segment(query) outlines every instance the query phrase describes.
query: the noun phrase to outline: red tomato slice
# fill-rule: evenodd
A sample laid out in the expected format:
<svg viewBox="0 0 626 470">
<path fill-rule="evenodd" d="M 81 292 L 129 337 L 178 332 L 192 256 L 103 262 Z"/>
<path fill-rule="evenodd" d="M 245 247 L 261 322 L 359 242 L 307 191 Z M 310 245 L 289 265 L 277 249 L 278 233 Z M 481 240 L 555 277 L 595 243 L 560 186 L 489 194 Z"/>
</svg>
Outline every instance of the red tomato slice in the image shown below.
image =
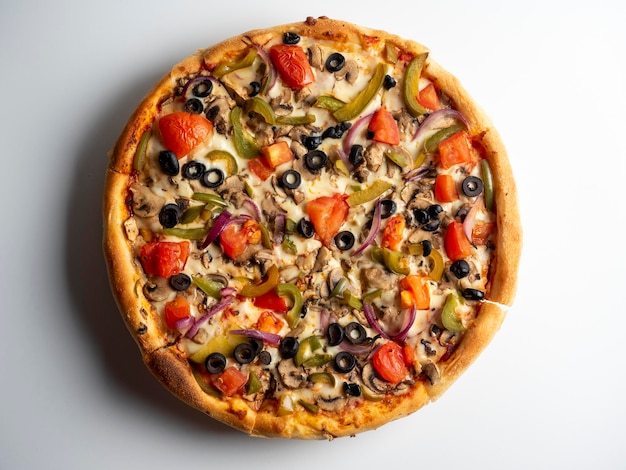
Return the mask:
<svg viewBox="0 0 626 470">
<path fill-rule="evenodd" d="M 282 329 L 284 323 L 281 319 L 276 317 L 270 310 L 265 310 L 259 317 L 255 325 L 255 328 L 260 331 L 276 334 Z"/>
<path fill-rule="evenodd" d="M 288 143 L 284 141 L 281 141 L 274 144 L 261 148 L 261 152 L 263 157 L 270 168 L 275 169 L 282 164 L 290 161 L 294 159 L 294 156 Z"/>
<path fill-rule="evenodd" d="M 454 261 L 465 258 L 471 255 L 473 251 L 473 248 L 466 236 L 464 231 L 463 224 L 455 221 L 450 223 L 446 231 L 444 238 L 444 248 L 446 253 L 451 260 Z"/>
<path fill-rule="evenodd" d="M 440 107 L 440 101 L 435 86 L 431 83 L 421 90 L 419 92 L 418 98 L 418 102 L 423 106 L 431 110 L 438 110 Z"/>
<path fill-rule="evenodd" d="M 495 228 L 495 223 L 477 223 L 474 227 L 472 234 L 472 243 L 476 245 L 486 245 L 489 237 L 493 232 Z"/>
<path fill-rule="evenodd" d="M 381 244 L 383 248 L 388 248 L 392 250 L 398 250 L 404 238 L 404 230 L 406 223 L 404 218 L 401 214 L 397 214 L 389 218 L 383 232 L 383 236 Z"/>
<path fill-rule="evenodd" d="M 430 308 L 430 293 L 427 282 L 428 278 L 426 275 L 420 274 L 409 275 L 399 281 L 399 286 L 402 291 L 409 291 L 411 302 L 417 310 L 425 310 Z M 402 305 L 403 308 L 408 308 L 412 305 Z"/>
<path fill-rule="evenodd" d="M 307 56 L 301 47 L 293 45 L 279 44 L 270 48 L 269 54 L 272 62 L 285 84 L 292 89 L 300 89 L 314 82 L 315 78 Z"/>
<path fill-rule="evenodd" d="M 263 181 L 267 180 L 274 173 L 274 169 L 270 168 L 263 157 L 259 157 L 249 161 L 248 164 L 249 171 Z"/>
<path fill-rule="evenodd" d="M 446 203 L 455 201 L 459 199 L 459 197 L 453 177 L 450 175 L 444 174 L 440 174 L 436 176 L 434 191 L 435 197 L 438 202 L 442 202 Z"/>
<path fill-rule="evenodd" d="M 405 362 L 405 357 L 402 346 L 394 342 L 389 342 L 382 345 L 374 354 L 372 358 L 372 364 L 379 376 L 385 380 L 395 385 L 402 381 L 405 377 L 408 371 Z"/>
<path fill-rule="evenodd" d="M 276 292 L 274 288 L 267 293 L 253 299 L 253 303 L 256 307 L 266 309 L 270 309 L 275 311 L 284 313 L 289 310 L 284 298 L 280 297 Z"/>
<path fill-rule="evenodd" d="M 398 145 L 400 142 L 400 133 L 396 122 L 390 112 L 383 107 L 381 107 L 373 115 L 368 126 L 369 130 L 374 133 L 373 140 L 378 142 L 385 143 L 392 145 Z"/>
<path fill-rule="evenodd" d="M 447 169 L 457 164 L 471 162 L 472 159 L 470 150 L 471 148 L 469 135 L 464 131 L 460 131 L 439 143 L 438 147 L 440 158 L 440 164 L 442 168 Z"/>
<path fill-rule="evenodd" d="M 189 242 L 151 242 L 140 247 L 140 260 L 144 271 L 148 274 L 167 278 L 176 274 L 183 270 L 185 266 L 189 252 Z"/>
<path fill-rule="evenodd" d="M 177 296 L 175 299 L 165 304 L 164 310 L 166 322 L 167 326 L 171 329 L 176 329 L 176 321 L 186 318 L 190 316 L 190 306 L 186 298 L 182 296 Z"/>
<path fill-rule="evenodd" d="M 196 114 L 185 112 L 176 112 L 164 116 L 160 118 L 158 124 L 160 133 L 165 147 L 175 153 L 178 159 L 183 158 L 197 146 L 204 141 L 213 129 L 213 124 L 201 114 Z"/>
<path fill-rule="evenodd" d="M 238 392 L 247 383 L 247 376 L 235 367 L 231 366 L 224 370 L 218 377 L 213 380 L 213 385 L 225 396 L 232 396 Z"/>
<path fill-rule="evenodd" d="M 335 194 L 331 196 L 323 196 L 308 202 L 306 205 L 306 211 L 308 216 L 314 227 L 316 233 L 326 247 L 330 247 L 334 237 L 338 232 L 340 228 L 346 220 L 349 210 L 349 206 L 346 200 L 348 196 L 344 194 Z"/>
<path fill-rule="evenodd" d="M 232 224 L 223 229 L 220 235 L 220 243 L 225 254 L 232 259 L 237 257 L 242 254 L 249 245 L 257 244 L 261 242 L 261 228 L 255 220 L 251 219 L 245 221 L 242 225 Z"/>
</svg>

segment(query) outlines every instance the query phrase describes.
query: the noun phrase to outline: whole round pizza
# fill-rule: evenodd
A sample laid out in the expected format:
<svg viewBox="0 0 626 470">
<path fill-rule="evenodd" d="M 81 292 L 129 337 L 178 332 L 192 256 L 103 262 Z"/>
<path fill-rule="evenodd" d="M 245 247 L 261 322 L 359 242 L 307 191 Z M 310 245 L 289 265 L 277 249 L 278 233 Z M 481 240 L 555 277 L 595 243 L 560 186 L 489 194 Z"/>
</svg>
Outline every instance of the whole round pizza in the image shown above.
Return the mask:
<svg viewBox="0 0 626 470">
<path fill-rule="evenodd" d="M 323 17 L 243 34 L 187 57 L 153 88 L 131 117 L 110 157 L 104 197 L 104 247 L 112 288 L 122 314 L 151 372 L 178 398 L 228 425 L 255 436 L 330 439 L 369 430 L 411 413 L 438 397 L 464 372 L 495 335 L 514 296 L 521 245 L 521 232 L 515 185 L 507 155 L 496 129 L 456 79 L 433 61 L 426 47 L 390 34 Z"/>
</svg>

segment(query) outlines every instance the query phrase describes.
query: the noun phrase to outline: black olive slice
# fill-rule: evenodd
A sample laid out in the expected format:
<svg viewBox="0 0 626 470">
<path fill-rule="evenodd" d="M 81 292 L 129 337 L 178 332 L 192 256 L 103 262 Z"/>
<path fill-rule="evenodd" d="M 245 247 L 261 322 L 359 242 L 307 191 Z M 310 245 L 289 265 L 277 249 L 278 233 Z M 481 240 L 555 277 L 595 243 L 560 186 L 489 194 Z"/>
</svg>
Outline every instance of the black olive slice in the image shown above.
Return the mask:
<svg viewBox="0 0 626 470">
<path fill-rule="evenodd" d="M 279 351 L 282 357 L 286 359 L 292 358 L 297 354 L 299 347 L 299 341 L 294 337 L 286 336 L 281 342 L 279 346 Z"/>
<path fill-rule="evenodd" d="M 297 33 L 291 32 L 285 32 L 283 35 L 283 43 L 286 44 L 290 45 L 294 45 L 300 42 L 300 37 Z"/>
<path fill-rule="evenodd" d="M 349 231 L 342 231 L 337 234 L 334 238 L 335 244 L 339 250 L 344 251 L 351 249 L 354 245 L 355 241 L 355 236 Z"/>
<path fill-rule="evenodd" d="M 331 54 L 330 54 L 325 63 L 326 69 L 331 72 L 336 72 L 340 70 L 344 67 L 346 61 L 345 58 L 342 54 L 336 52 Z"/>
<path fill-rule="evenodd" d="M 271 354 L 267 351 L 264 350 L 259 352 L 258 357 L 259 361 L 263 364 L 268 366 L 271 362 Z"/>
<path fill-rule="evenodd" d="M 424 209 L 415 209 L 413 212 L 414 215 L 416 220 L 419 224 L 425 224 L 429 222 L 431 218 L 431 216 L 428 210 Z"/>
<path fill-rule="evenodd" d="M 159 221 L 164 228 L 172 228 L 176 226 L 179 222 L 180 218 L 182 215 L 182 211 L 177 204 L 166 204 L 161 210 L 159 214 Z"/>
<path fill-rule="evenodd" d="M 314 150 L 321 145 L 323 139 L 322 135 L 318 135 L 314 136 L 307 136 L 303 137 L 302 142 L 305 147 L 309 150 Z"/>
<path fill-rule="evenodd" d="M 253 347 L 254 351 L 254 355 L 257 356 L 263 350 L 264 346 L 264 344 L 262 340 L 257 338 L 250 338 L 249 341 L 250 345 Z"/>
<path fill-rule="evenodd" d="M 306 167 L 313 173 L 318 172 L 327 165 L 328 161 L 328 157 L 324 151 L 318 150 L 313 150 L 304 155 L 304 162 Z"/>
<path fill-rule="evenodd" d="M 471 288 L 467 288 L 462 291 L 462 295 L 465 299 L 470 300 L 483 300 L 484 298 L 484 292 L 481 291 L 476 289 Z"/>
<path fill-rule="evenodd" d="M 168 150 L 164 150 L 159 153 L 159 164 L 162 170 L 166 175 L 171 176 L 175 176 L 179 173 L 180 169 L 179 161 L 174 152 Z"/>
<path fill-rule="evenodd" d="M 363 152 L 363 146 L 356 144 L 351 147 L 349 155 L 349 159 L 350 163 L 356 167 L 357 167 L 364 161 Z"/>
<path fill-rule="evenodd" d="M 201 177 L 201 182 L 203 186 L 210 188 L 216 188 L 220 186 L 224 182 L 225 178 L 224 172 L 217 168 L 212 168 L 205 170 Z"/>
<path fill-rule="evenodd" d="M 191 277 L 184 273 L 179 273 L 174 275 L 169 278 L 169 283 L 172 288 L 177 291 L 184 291 L 190 287 L 191 283 Z"/>
<path fill-rule="evenodd" d="M 438 217 L 438 216 L 442 211 L 443 213 L 443 207 L 439 204 L 434 204 L 430 206 L 429 206 L 427 210 L 432 219 L 433 218 Z"/>
<path fill-rule="evenodd" d="M 397 85 L 397 80 L 389 75 L 386 75 L 384 79 L 383 86 L 386 90 L 393 88 Z"/>
<path fill-rule="evenodd" d="M 422 246 L 423 256 L 427 257 L 428 256 L 431 254 L 432 250 L 432 245 L 431 241 L 427 240 L 423 240 L 420 242 Z"/>
<path fill-rule="evenodd" d="M 465 195 L 469 197 L 473 197 L 477 196 L 481 194 L 484 188 L 483 181 L 479 178 L 475 176 L 467 176 L 463 181 L 461 187 L 462 191 Z"/>
<path fill-rule="evenodd" d="M 346 351 L 341 351 L 335 356 L 334 361 L 334 366 L 337 371 L 341 373 L 347 373 L 351 371 L 356 365 L 356 360 L 354 356 L 350 353 Z"/>
<path fill-rule="evenodd" d="M 360 323 L 356 322 L 352 322 L 345 326 L 345 337 L 353 344 L 361 344 L 367 340 L 367 333 L 364 327 Z"/>
<path fill-rule="evenodd" d="M 187 112 L 195 114 L 200 114 L 204 111 L 204 106 L 200 100 L 196 98 L 191 98 L 185 102 L 184 108 Z"/>
<path fill-rule="evenodd" d="M 261 84 L 258 82 L 254 81 L 250 83 L 251 90 L 249 93 L 249 97 L 253 97 L 259 94 L 261 88 Z"/>
<path fill-rule="evenodd" d="M 327 138 L 338 139 L 342 137 L 344 132 L 341 126 L 337 125 L 338 126 L 332 126 L 324 130 L 322 134 L 322 138 L 325 139 Z"/>
<path fill-rule="evenodd" d="M 215 374 L 222 372 L 225 368 L 226 364 L 226 359 L 224 355 L 215 351 L 214 353 L 209 354 L 205 361 L 205 366 L 208 373 Z"/>
<path fill-rule="evenodd" d="M 397 209 L 397 205 L 396 204 L 393 200 L 389 199 L 386 199 L 381 201 L 381 217 L 382 219 L 386 219 L 388 218 L 395 213 Z"/>
<path fill-rule="evenodd" d="M 287 170 L 281 175 L 280 180 L 282 186 L 288 189 L 295 189 L 299 187 L 302 181 L 300 173 L 298 171 L 291 169 Z"/>
<path fill-rule="evenodd" d="M 241 364 L 247 364 L 253 361 L 256 355 L 253 346 L 249 343 L 241 343 L 235 347 L 234 352 L 234 358 Z"/>
<path fill-rule="evenodd" d="M 422 230 L 429 232 L 434 232 L 438 230 L 440 225 L 439 219 L 433 219 L 429 221 L 429 222 L 422 226 Z"/>
<path fill-rule="evenodd" d="M 187 163 L 183 166 L 182 173 L 184 177 L 192 180 L 201 178 L 204 173 L 206 169 L 205 165 L 203 163 L 192 161 Z"/>
<path fill-rule="evenodd" d="M 192 88 L 192 94 L 197 97 L 202 98 L 206 97 L 210 95 L 213 89 L 213 84 L 210 78 L 206 77 L 208 78 L 198 80 L 198 81 Z"/>
<path fill-rule="evenodd" d="M 338 323 L 332 323 L 328 325 L 327 332 L 326 334 L 328 342 L 330 346 L 335 346 L 339 344 L 343 341 L 344 335 L 344 328 Z"/>
<path fill-rule="evenodd" d="M 299 233 L 305 238 L 311 238 L 315 235 L 314 227 L 311 221 L 303 217 L 298 223 L 296 228 Z"/>
<path fill-rule="evenodd" d="M 450 267 L 450 271 L 459 279 L 466 277 L 470 271 L 470 266 L 468 262 L 462 259 L 453 262 Z"/>
<path fill-rule="evenodd" d="M 349 396 L 353 396 L 356 397 L 360 396 L 362 392 L 359 384 L 355 383 L 344 382 L 343 387 L 344 393 Z"/>
</svg>

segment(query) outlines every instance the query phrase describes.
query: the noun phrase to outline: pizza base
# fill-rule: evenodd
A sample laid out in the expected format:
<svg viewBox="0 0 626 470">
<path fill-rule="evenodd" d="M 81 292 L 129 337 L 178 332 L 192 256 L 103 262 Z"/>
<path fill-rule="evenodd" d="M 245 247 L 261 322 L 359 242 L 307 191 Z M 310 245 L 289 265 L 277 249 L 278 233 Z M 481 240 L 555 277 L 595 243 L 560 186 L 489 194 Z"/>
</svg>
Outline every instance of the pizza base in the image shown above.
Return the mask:
<svg viewBox="0 0 626 470">
<path fill-rule="evenodd" d="M 174 67 L 146 96 L 126 125 L 110 156 L 104 195 L 104 251 L 113 292 L 126 325 L 138 344 L 145 363 L 154 375 L 178 398 L 214 418 L 253 436 L 315 439 L 347 436 L 377 428 L 388 422 L 412 413 L 431 401 L 439 398 L 489 344 L 505 317 L 503 306 L 510 305 L 515 294 L 519 259 L 521 251 L 521 230 L 515 183 L 505 149 L 497 132 L 485 114 L 454 77 L 430 59 L 423 73 L 434 81 L 454 102 L 456 108 L 466 116 L 472 127 L 470 132 L 481 134 L 494 179 L 498 234 L 494 260 L 491 267 L 488 296 L 476 321 L 464 335 L 458 348 L 448 362 L 439 365 L 440 379 L 435 385 L 418 385 L 410 393 L 399 396 L 386 396 L 383 400 L 337 414 L 321 413 L 315 416 L 304 411 L 281 417 L 268 412 L 254 412 L 242 398 L 219 399 L 204 392 L 194 377 L 188 361 L 176 347 L 167 344 L 163 322 L 141 293 L 141 264 L 130 255 L 132 251 L 123 223 L 131 214 L 127 203 L 128 187 L 132 179 L 134 153 L 140 138 L 156 117 L 160 103 L 169 98 L 179 79 L 198 72 L 206 64 L 216 63 L 236 55 L 252 41 L 262 44 L 269 37 L 289 31 L 327 41 L 332 40 L 338 50 L 360 42 L 364 35 L 378 37 L 414 53 L 428 51 L 424 46 L 388 33 L 322 17 L 314 20 L 252 31 L 229 39 L 208 49 L 198 51 Z"/>
</svg>

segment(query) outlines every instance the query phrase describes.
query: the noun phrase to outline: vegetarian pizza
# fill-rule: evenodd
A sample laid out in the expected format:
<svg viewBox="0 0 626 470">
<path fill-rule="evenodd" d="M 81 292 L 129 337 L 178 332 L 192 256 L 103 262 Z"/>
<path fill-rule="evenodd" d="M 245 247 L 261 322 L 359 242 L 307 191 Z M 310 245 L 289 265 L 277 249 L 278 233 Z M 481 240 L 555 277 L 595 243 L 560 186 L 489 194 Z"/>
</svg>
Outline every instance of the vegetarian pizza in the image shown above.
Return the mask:
<svg viewBox="0 0 626 470">
<path fill-rule="evenodd" d="M 454 77 L 438 65 L 424 46 L 390 34 L 323 17 L 243 34 L 197 52 L 178 64 L 155 86 L 133 114 L 110 155 L 104 198 L 104 248 L 114 297 L 149 369 L 176 397 L 216 419 L 254 436 L 330 439 L 366 431 L 413 412 L 438 397 L 464 372 L 495 335 L 514 296 L 521 242 L 516 190 L 505 148 L 491 122 Z"/>
</svg>

